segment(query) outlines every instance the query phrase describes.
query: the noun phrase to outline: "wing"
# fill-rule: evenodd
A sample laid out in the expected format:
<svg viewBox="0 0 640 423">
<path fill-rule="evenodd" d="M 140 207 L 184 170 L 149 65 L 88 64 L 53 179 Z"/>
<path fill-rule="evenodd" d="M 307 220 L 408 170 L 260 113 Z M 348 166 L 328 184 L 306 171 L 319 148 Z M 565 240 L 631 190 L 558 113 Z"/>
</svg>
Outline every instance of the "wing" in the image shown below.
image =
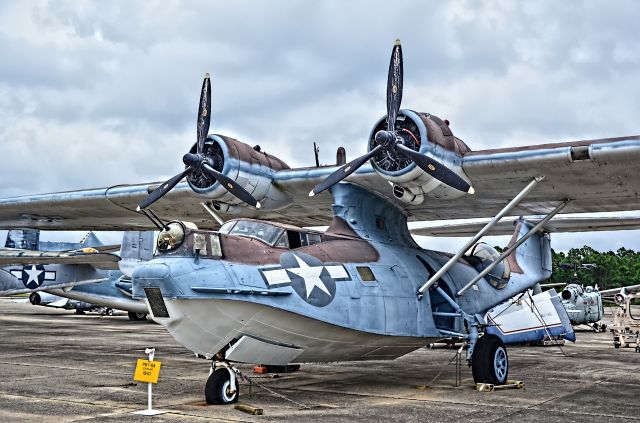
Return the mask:
<svg viewBox="0 0 640 423">
<path fill-rule="evenodd" d="M 562 201 L 571 200 L 562 213 L 607 212 L 637 210 L 640 197 L 640 179 L 636 176 L 640 158 L 640 136 L 626 137 L 489 150 L 461 152 L 451 159 L 475 188 L 476 195 L 451 195 L 439 189 L 426 193 L 423 201 L 408 202 L 395 196 L 388 177 L 383 177 L 370 165 L 363 166 L 345 179 L 392 201 L 414 221 L 493 217 L 535 177 L 544 176 L 544 180 L 537 185 L 513 211 L 513 215 L 529 215 L 546 214 Z M 331 217 L 333 199 L 328 192 L 312 197 L 307 194 L 317 184 L 336 170 L 338 166 L 290 169 L 271 156 L 251 151 L 226 158 L 224 172 L 246 188 L 264 206 L 259 210 L 245 205 L 215 184 L 196 193 L 184 181 L 151 207 L 163 220 L 189 220 L 204 228 L 217 228 L 217 224 L 202 203 L 222 218 L 247 217 L 285 222 L 301 226 L 327 225 Z M 123 230 L 147 230 L 155 228 L 136 208 L 160 183 L 142 184 L 0 199 L 0 228 L 12 228 Z M 224 138 L 229 150 L 241 143 Z"/>
<path fill-rule="evenodd" d="M 49 252 L 15 249 L 0 249 L 0 266 L 21 265 L 72 264 L 87 264 L 99 269 L 117 270 L 120 257 L 114 254 L 95 252 L 85 252 L 81 251 L 73 252 Z"/>
<path fill-rule="evenodd" d="M 598 216 L 582 217 L 558 215 L 551 220 L 545 223 L 542 230 L 546 232 L 581 232 L 627 230 L 640 229 L 640 216 Z M 436 224 L 429 222 L 424 222 L 410 228 L 410 232 L 414 235 L 453 237 L 467 237 L 475 235 L 488 223 L 488 218 L 470 222 L 449 222 Z M 511 235 L 519 218 L 504 218 L 486 233 L 488 235 Z M 542 221 L 541 217 L 525 217 L 525 220 L 535 225 Z"/>
</svg>

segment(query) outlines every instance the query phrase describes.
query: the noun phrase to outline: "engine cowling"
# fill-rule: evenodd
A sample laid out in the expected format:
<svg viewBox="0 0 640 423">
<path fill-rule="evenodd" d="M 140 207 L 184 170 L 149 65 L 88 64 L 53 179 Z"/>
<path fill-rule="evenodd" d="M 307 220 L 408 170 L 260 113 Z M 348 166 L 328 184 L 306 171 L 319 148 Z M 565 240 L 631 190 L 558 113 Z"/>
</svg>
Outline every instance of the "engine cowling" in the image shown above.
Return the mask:
<svg viewBox="0 0 640 423">
<path fill-rule="evenodd" d="M 404 144 L 414 150 L 431 157 L 453 171 L 466 181 L 470 182 L 461 167 L 462 155 L 471 149 L 461 140 L 454 136 L 447 123 L 438 117 L 424 113 L 401 109 L 396 122 L 397 135 L 402 138 Z M 399 154 L 384 151 L 373 157 L 371 161 L 374 170 L 384 178 L 392 183 L 394 196 L 404 202 L 418 204 L 424 200 L 424 196 L 439 198 L 455 198 L 466 194 L 444 184 L 422 170 L 408 158 Z M 368 150 L 370 151 L 377 145 L 374 136 L 380 130 L 387 128 L 386 115 L 378 121 L 370 133 Z"/>
<path fill-rule="evenodd" d="M 236 182 L 256 198 L 267 209 L 277 208 L 281 205 L 287 204 L 290 200 L 285 193 L 272 184 L 272 176 L 274 172 L 290 168 L 282 160 L 261 151 L 259 147 L 252 147 L 235 139 L 222 135 L 215 134 L 207 136 L 203 153 L 208 157 L 213 168 Z M 234 212 L 235 206 L 243 202 L 231 194 L 218 182 L 208 174 L 201 171 L 195 171 L 187 176 L 187 181 L 192 190 L 203 197 L 213 200 L 216 208 L 228 212 Z M 195 143 L 190 152 L 195 153 L 197 148 Z"/>
<path fill-rule="evenodd" d="M 56 301 L 60 300 L 61 298 L 55 295 L 44 292 L 35 292 L 30 294 L 29 300 L 32 305 L 41 305 L 45 306 Z"/>
</svg>

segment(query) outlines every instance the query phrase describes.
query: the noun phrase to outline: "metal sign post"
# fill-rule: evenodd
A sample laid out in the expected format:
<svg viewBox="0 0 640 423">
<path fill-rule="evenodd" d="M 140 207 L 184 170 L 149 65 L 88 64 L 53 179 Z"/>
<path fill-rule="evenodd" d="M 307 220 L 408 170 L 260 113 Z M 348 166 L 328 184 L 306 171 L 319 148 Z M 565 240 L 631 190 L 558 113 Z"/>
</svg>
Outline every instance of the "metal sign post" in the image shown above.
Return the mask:
<svg viewBox="0 0 640 423">
<path fill-rule="evenodd" d="M 159 361 L 154 361 L 155 348 L 146 348 L 145 353 L 149 355 L 148 360 L 138 359 L 134 376 L 134 380 L 142 382 L 148 382 L 148 407 L 144 410 L 133 412 L 130 414 L 144 415 L 149 416 L 163 414 L 169 412 L 166 410 L 154 410 L 152 407 L 152 387 L 154 383 L 157 383 L 161 364 Z"/>
</svg>

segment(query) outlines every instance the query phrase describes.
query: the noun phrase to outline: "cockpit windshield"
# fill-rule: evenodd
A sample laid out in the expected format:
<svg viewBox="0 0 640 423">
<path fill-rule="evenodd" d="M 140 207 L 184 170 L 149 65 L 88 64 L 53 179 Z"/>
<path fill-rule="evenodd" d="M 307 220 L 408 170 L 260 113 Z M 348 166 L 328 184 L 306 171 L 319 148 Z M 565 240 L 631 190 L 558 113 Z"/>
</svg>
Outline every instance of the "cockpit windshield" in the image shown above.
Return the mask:
<svg viewBox="0 0 640 423">
<path fill-rule="evenodd" d="M 258 239 L 270 245 L 273 245 L 284 231 L 284 229 L 280 227 L 274 226 L 264 222 L 245 220 L 237 220 L 231 229 L 224 228 L 228 230 L 228 234 L 232 235 L 243 236 Z"/>
</svg>

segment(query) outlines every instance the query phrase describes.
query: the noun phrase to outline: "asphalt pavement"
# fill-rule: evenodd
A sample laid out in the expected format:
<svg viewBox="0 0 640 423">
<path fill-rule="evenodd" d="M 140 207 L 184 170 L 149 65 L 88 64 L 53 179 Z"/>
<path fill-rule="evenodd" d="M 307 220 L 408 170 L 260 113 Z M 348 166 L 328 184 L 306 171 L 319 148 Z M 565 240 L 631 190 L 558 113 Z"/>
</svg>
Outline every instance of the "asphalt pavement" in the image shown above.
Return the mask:
<svg viewBox="0 0 640 423">
<path fill-rule="evenodd" d="M 423 348 L 397 360 L 303 365 L 299 372 L 277 375 L 255 375 L 247 364 L 240 367 L 253 383 L 242 382 L 239 402 L 263 409 L 264 415 L 253 416 L 229 406 L 205 405 L 204 388 L 210 363 L 195 357 L 172 338 L 162 327 L 151 322 L 131 322 L 122 312 L 110 317 L 93 314 L 78 316 L 69 311 L 38 307 L 3 298 L 0 302 L 0 422 L 113 422 L 258 421 L 331 422 L 335 421 L 506 422 L 575 422 L 640 421 L 640 355 L 631 348 L 613 349 L 611 333 L 578 332 L 578 342 L 561 347 L 509 347 L 510 379 L 524 381 L 525 388 L 484 393 L 475 391 L 470 369 L 463 364 L 461 386 L 456 387 L 455 349 Z M 156 359 L 162 362 L 159 382 L 154 388 L 154 408 L 170 411 L 152 418 L 129 413 L 146 408 L 147 385 L 133 380 L 136 359 L 144 357 L 145 347 L 156 347 Z"/>
</svg>

